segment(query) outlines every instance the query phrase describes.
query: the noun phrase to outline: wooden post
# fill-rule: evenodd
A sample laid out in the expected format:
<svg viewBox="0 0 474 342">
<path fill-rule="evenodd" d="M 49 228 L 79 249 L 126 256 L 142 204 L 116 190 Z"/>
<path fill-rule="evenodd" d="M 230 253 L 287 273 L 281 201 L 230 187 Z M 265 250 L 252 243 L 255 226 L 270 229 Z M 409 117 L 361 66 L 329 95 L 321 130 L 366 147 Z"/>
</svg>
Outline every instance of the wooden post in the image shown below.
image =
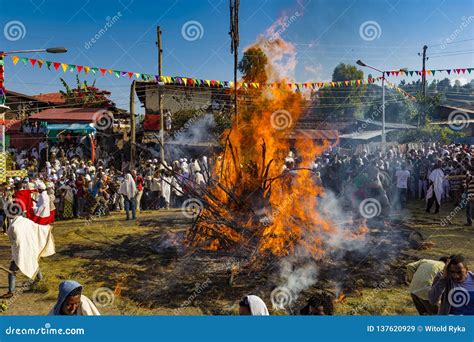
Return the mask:
<svg viewBox="0 0 474 342">
<path fill-rule="evenodd" d="M 160 124 L 160 153 L 161 163 L 165 162 L 164 139 L 164 125 L 163 108 L 162 91 L 160 83 L 162 74 L 162 51 L 161 30 L 159 25 L 157 28 L 157 35 L 158 57 L 158 74 L 159 78 L 157 82 L 158 89 L 159 93 L 158 104 L 159 102 Z"/>
<path fill-rule="evenodd" d="M 131 130 L 130 145 L 130 168 L 133 169 L 136 161 L 136 122 L 134 100 L 136 84 L 136 81 L 134 80 L 131 85 L 130 96 L 130 126 Z"/>
</svg>

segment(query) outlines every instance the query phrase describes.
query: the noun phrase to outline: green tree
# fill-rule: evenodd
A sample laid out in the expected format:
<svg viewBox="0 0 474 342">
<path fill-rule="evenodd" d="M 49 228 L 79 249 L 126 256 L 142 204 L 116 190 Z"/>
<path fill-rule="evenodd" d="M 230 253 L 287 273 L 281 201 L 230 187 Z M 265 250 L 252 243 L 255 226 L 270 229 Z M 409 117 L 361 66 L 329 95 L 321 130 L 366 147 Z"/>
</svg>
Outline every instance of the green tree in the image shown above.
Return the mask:
<svg viewBox="0 0 474 342">
<path fill-rule="evenodd" d="M 268 78 L 265 69 L 268 62 L 267 56 L 265 54 L 259 47 L 253 47 L 246 50 L 241 60 L 238 65 L 238 70 L 242 73 L 244 82 L 256 82 L 262 84 L 266 83 Z"/>
</svg>

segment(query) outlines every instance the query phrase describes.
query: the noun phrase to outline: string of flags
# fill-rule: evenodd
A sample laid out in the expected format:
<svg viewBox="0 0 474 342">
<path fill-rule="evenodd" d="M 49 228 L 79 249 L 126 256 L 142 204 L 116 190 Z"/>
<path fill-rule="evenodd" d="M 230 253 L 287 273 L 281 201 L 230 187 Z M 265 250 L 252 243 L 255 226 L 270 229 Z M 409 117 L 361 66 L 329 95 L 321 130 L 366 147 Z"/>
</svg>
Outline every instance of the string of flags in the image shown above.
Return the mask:
<svg viewBox="0 0 474 342">
<path fill-rule="evenodd" d="M 65 73 L 69 71 L 73 72 L 98 75 L 112 75 L 118 78 L 126 77 L 140 79 L 147 81 L 155 80 L 165 84 L 171 84 L 185 86 L 223 88 L 234 88 L 234 82 L 228 81 L 201 79 L 186 77 L 156 76 L 158 75 L 127 71 L 123 71 L 105 68 L 94 67 L 35 59 L 27 57 L 11 56 L 14 66 L 20 61 L 25 65 L 42 68 L 44 64 L 50 70 L 62 71 Z M 384 77 L 377 77 L 365 79 L 338 81 L 305 82 L 301 83 L 293 82 L 289 82 L 285 84 L 278 83 L 268 84 L 237 82 L 237 88 L 251 88 L 258 89 L 262 87 L 278 87 L 287 86 L 293 90 L 313 89 L 327 87 L 341 87 L 356 86 L 370 84 L 380 81 Z M 424 71 L 406 70 L 389 71 L 385 72 L 385 76 L 395 76 L 434 75 L 445 71 L 448 75 L 452 73 L 460 74 L 471 73 L 474 68 L 460 68 L 458 69 L 428 69 Z"/>
<path fill-rule="evenodd" d="M 452 73 L 455 74 L 465 74 L 467 70 L 469 74 L 474 70 L 474 68 L 455 68 L 453 69 L 427 69 L 419 71 L 417 70 L 403 70 L 389 71 L 385 72 L 386 76 L 411 76 L 415 75 L 419 76 L 424 75 L 433 75 L 433 77 L 436 73 L 440 73 L 445 72 L 449 75 Z"/>
<path fill-rule="evenodd" d="M 400 94 L 411 100 L 416 100 L 416 97 L 410 94 L 394 84 L 386 80 L 386 83 L 388 87 L 394 90 Z"/>
<path fill-rule="evenodd" d="M 5 105 L 6 101 L 5 93 L 6 93 L 4 86 L 4 55 L 2 54 L 0 54 L 0 105 Z"/>
<path fill-rule="evenodd" d="M 49 70 L 63 71 L 65 73 L 69 71 L 79 73 L 99 75 L 112 75 L 118 78 L 126 77 L 140 79 L 147 81 L 154 80 L 166 84 L 182 85 L 186 86 L 224 88 L 234 88 L 234 82 L 230 81 L 212 80 L 183 77 L 160 76 L 136 72 L 124 71 L 79 65 L 35 59 L 27 57 L 11 56 L 14 66 L 19 62 L 25 65 L 42 68 L 45 64 Z M 267 84 L 262 84 L 254 82 L 249 83 L 243 82 L 237 82 L 237 88 L 251 88 L 258 89 L 262 87 L 282 87 L 287 86 L 291 89 L 295 90 L 312 89 L 327 87 L 340 87 L 355 86 L 369 84 L 382 80 L 382 77 L 377 77 L 373 78 L 341 81 L 307 82 L 300 83 L 290 82 L 283 84 L 279 83 Z"/>
</svg>

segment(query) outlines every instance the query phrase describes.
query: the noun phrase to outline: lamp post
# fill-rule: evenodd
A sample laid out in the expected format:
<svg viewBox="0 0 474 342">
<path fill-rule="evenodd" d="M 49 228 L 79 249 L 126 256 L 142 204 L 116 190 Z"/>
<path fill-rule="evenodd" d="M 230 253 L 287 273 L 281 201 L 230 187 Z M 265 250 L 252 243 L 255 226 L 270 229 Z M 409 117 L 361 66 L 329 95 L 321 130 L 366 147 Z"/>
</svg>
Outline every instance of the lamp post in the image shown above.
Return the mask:
<svg viewBox="0 0 474 342">
<path fill-rule="evenodd" d="M 1 68 L 0 77 L 0 81 L 2 84 L 1 89 L 0 89 L 3 97 L 0 102 L 0 112 L 2 119 L 2 150 L 1 152 L 5 153 L 5 113 L 11 108 L 6 105 L 6 91 L 3 85 L 4 81 L 4 56 L 11 54 L 32 53 L 38 53 L 42 52 L 51 53 L 64 53 L 68 51 L 65 47 L 54 47 L 53 48 L 37 49 L 23 50 L 19 50 L 4 52 L 6 51 L 0 51 L 0 59 L 1 63 L 0 68 Z"/>
<path fill-rule="evenodd" d="M 385 74 L 386 72 L 375 67 L 369 65 L 365 63 L 358 59 L 355 63 L 361 66 L 370 68 L 379 72 L 382 73 L 382 127 L 381 144 L 381 148 L 382 152 L 385 152 L 386 135 L 385 126 Z"/>
</svg>

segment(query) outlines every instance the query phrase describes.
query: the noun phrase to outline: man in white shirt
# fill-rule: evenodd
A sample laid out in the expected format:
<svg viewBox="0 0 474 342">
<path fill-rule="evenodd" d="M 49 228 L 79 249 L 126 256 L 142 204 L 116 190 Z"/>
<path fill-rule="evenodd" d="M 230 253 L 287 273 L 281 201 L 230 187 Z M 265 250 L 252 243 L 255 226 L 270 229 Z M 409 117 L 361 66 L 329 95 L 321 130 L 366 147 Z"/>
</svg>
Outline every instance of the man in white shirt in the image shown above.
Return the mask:
<svg viewBox="0 0 474 342">
<path fill-rule="evenodd" d="M 397 187 L 396 199 L 400 208 L 402 209 L 406 207 L 407 196 L 408 180 L 410 176 L 410 172 L 406 169 L 406 163 L 401 164 L 401 169 L 396 171 L 395 175 L 396 181 L 396 189 Z"/>
</svg>

